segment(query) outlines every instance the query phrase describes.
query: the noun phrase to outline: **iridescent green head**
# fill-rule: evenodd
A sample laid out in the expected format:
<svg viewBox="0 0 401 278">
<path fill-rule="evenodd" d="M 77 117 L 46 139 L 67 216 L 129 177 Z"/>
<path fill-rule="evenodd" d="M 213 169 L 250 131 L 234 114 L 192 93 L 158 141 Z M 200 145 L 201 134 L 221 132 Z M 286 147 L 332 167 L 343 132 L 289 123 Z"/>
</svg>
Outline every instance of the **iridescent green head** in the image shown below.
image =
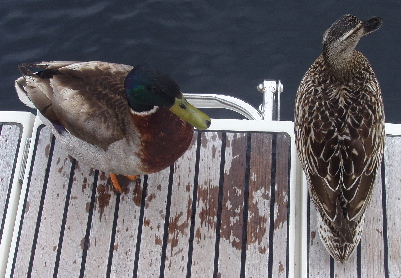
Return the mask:
<svg viewBox="0 0 401 278">
<path fill-rule="evenodd" d="M 125 80 L 125 88 L 129 104 L 132 109 L 137 112 L 142 112 L 151 110 L 155 106 L 160 106 L 167 107 L 172 112 L 195 127 L 201 130 L 207 129 L 210 126 L 211 122 L 210 118 L 205 114 L 187 102 L 183 96 L 176 82 L 167 75 L 159 70 L 140 65 L 134 67 L 128 74 Z"/>
</svg>

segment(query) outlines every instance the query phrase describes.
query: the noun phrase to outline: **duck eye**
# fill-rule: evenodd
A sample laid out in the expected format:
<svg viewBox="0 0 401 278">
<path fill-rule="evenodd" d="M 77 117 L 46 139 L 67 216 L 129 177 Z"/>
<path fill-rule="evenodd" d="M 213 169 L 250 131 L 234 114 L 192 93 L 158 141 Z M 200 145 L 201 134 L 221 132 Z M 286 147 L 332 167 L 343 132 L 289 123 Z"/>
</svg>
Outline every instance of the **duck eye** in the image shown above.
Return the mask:
<svg viewBox="0 0 401 278">
<path fill-rule="evenodd" d="M 185 104 L 181 103 L 179 104 L 180 108 L 182 108 L 184 110 L 187 108 Z"/>
<path fill-rule="evenodd" d="M 162 92 L 159 88 L 152 86 L 150 86 L 149 89 L 152 93 L 157 94 L 161 94 Z"/>
</svg>

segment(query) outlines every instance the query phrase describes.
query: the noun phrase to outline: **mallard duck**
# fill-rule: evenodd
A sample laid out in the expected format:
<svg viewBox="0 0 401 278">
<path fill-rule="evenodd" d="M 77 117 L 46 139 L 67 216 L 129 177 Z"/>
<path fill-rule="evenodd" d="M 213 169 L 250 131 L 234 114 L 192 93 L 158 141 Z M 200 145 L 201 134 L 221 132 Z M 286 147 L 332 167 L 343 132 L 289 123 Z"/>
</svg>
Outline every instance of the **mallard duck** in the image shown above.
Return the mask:
<svg viewBox="0 0 401 278">
<path fill-rule="evenodd" d="M 346 15 L 338 19 L 323 35 L 323 52 L 311 66 L 302 79 L 296 95 L 295 122 L 295 136 L 298 155 L 307 178 L 310 196 L 318 211 L 318 230 L 320 237 L 331 256 L 336 260 L 343 263 L 348 260 L 358 244 L 362 234 L 365 212 L 371 198 L 377 170 L 382 160 L 385 137 L 385 118 L 380 87 L 374 72 L 366 57 L 355 49 L 361 37 L 378 29 L 383 21 L 376 16 L 364 22 L 352 15 Z"/>
<path fill-rule="evenodd" d="M 40 117 L 45 124 L 49 126 L 56 137 L 64 146 L 70 155 L 80 161 L 96 169 L 109 173 L 116 188 L 121 191 L 114 174 L 131 176 L 158 172 L 175 162 L 188 148 L 193 136 L 193 127 L 203 130 L 209 127 L 211 122 L 210 118 L 187 102 L 176 83 L 167 75 L 156 69 L 140 65 L 135 67 L 127 65 L 96 61 L 84 62 L 54 61 L 48 62 L 21 64 L 19 68 L 23 76 L 16 80 L 16 89 L 20 100 L 30 107 L 38 109 Z M 32 72 L 29 68 L 39 68 L 38 72 Z"/>
</svg>

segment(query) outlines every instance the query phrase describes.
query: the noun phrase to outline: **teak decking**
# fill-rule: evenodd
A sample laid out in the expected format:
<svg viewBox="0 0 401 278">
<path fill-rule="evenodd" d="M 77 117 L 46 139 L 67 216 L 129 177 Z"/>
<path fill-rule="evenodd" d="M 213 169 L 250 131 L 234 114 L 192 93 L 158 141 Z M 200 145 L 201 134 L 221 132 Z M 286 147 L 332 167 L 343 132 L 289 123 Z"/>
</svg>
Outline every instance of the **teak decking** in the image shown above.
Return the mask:
<svg viewBox="0 0 401 278">
<path fill-rule="evenodd" d="M 108 175 L 83 165 L 67 155 L 45 126 L 36 121 L 24 177 L 13 182 L 13 176 L 18 174 L 21 161 L 16 159 L 18 153 L 23 156 L 23 125 L 2 120 L 0 141 L 0 169 L 1 179 L 0 212 L 4 212 L 1 224 L 2 250 L 6 250 L 7 233 L 11 230 L 12 238 L 9 256 L 2 254 L 7 267 L 7 276 L 14 277 L 210 277 L 352 277 L 399 277 L 401 273 L 400 230 L 401 226 L 397 212 L 401 207 L 401 170 L 401 135 L 387 136 L 384 163 L 376 183 L 375 193 L 367 213 L 364 232 L 360 246 L 350 261 L 343 265 L 334 262 L 322 245 L 316 231 L 316 212 L 307 195 L 299 164 L 296 163 L 291 122 L 278 122 L 231 120 L 216 120 L 210 131 L 195 132 L 191 147 L 175 164 L 159 173 L 141 177 L 139 182 L 128 182 L 125 193 L 117 194 L 111 189 Z M 15 227 L 10 219 L 13 203 L 17 204 Z"/>
</svg>

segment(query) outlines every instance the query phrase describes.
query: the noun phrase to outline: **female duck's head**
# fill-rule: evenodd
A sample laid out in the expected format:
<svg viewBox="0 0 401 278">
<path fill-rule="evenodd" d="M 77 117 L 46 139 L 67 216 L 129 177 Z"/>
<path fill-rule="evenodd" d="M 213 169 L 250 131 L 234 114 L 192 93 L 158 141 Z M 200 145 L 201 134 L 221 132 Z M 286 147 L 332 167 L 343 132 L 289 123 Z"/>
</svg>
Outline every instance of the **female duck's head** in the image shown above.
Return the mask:
<svg viewBox="0 0 401 278">
<path fill-rule="evenodd" d="M 366 21 L 363 21 L 353 15 L 347 14 L 339 19 L 324 33 L 323 40 L 323 54 L 328 62 L 337 65 L 341 65 L 349 61 L 352 53 L 358 43 L 360 38 L 376 30 L 381 26 L 382 22 L 381 18 L 377 17 L 374 17 Z"/>
</svg>

